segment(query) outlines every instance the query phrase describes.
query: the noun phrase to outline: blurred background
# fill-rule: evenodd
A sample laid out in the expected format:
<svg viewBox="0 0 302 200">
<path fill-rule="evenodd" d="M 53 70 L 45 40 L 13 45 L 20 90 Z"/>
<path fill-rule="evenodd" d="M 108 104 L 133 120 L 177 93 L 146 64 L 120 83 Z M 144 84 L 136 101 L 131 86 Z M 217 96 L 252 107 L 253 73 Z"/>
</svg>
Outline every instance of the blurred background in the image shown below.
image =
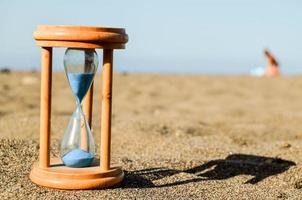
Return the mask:
<svg viewBox="0 0 302 200">
<path fill-rule="evenodd" d="M 302 14 L 301 10 L 302 2 L 298 0 L 245 0 L 195 0 L 179 1 L 165 0 L 141 1 L 137 0 L 117 1 L 91 0 L 87 1 L 71 0 L 34 1 L 0 0 L 0 45 L 0 68 L 9 68 L 15 70 L 39 70 L 40 60 L 40 50 L 35 44 L 32 34 L 38 24 L 87 25 L 125 27 L 130 38 L 126 51 L 118 51 L 115 55 L 115 70 L 123 72 L 182 73 L 193 74 L 197 73 L 206 74 L 248 74 L 252 68 L 265 66 L 266 62 L 263 56 L 263 49 L 268 47 L 279 60 L 283 74 L 302 74 L 302 46 L 299 41 L 302 35 Z M 62 56 L 65 50 L 59 49 L 54 51 L 54 70 L 63 70 Z"/>
</svg>

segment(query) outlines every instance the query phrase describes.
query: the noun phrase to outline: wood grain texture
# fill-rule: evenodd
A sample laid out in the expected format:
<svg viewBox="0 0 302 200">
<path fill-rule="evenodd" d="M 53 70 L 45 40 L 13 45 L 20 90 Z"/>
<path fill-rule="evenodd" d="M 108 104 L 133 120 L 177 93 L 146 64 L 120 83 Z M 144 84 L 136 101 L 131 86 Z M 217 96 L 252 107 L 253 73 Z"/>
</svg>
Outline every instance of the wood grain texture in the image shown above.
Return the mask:
<svg viewBox="0 0 302 200">
<path fill-rule="evenodd" d="M 81 31 L 86 32 L 84 31 L 101 32 L 109 32 L 125 34 L 126 33 L 124 28 L 105 27 L 103 26 L 83 26 L 65 25 L 41 25 L 37 26 L 37 31 L 57 31 L 61 32 L 66 31 Z"/>
<path fill-rule="evenodd" d="M 125 31 L 125 29 L 120 28 L 98 27 L 73 26 L 72 26 L 38 26 L 34 33 L 34 37 L 37 42 L 39 46 L 67 47 L 84 48 L 106 48 L 108 49 L 121 48 L 125 47 L 123 46 L 128 40 L 128 36 Z"/>
<path fill-rule="evenodd" d="M 100 151 L 101 159 L 101 170 L 106 171 L 110 169 L 110 165 L 111 131 L 111 118 L 112 96 L 112 82 L 113 60 L 113 50 L 109 49 L 104 49 L 103 56 L 102 80 L 102 102 L 101 135 L 101 153 Z"/>
<path fill-rule="evenodd" d="M 83 42 L 65 41 L 48 41 L 44 40 L 46 41 L 36 41 L 36 43 L 38 46 L 45 47 L 56 47 L 75 48 L 84 48 L 97 49 L 95 48 L 104 49 L 125 49 L 125 44 L 121 43 L 101 43 Z"/>
<path fill-rule="evenodd" d="M 118 184 L 122 181 L 124 177 L 124 173 L 120 167 L 115 165 L 109 170 L 103 172 L 99 167 L 98 159 L 93 166 L 84 168 L 72 168 L 64 166 L 59 158 L 55 158 L 51 160 L 50 168 L 43 168 L 39 167 L 38 163 L 35 163 L 29 177 L 35 183 L 39 185 L 51 188 L 70 190 L 81 189 L 89 189 L 106 188 Z"/>
<path fill-rule="evenodd" d="M 41 94 L 40 107 L 41 105 L 40 111 L 41 109 L 40 118 L 40 167 L 44 168 L 49 167 L 49 150 L 50 144 L 51 112 L 51 97 L 52 75 L 52 48 L 42 48 L 41 57 Z"/>
<path fill-rule="evenodd" d="M 93 92 L 94 82 L 92 82 L 91 86 L 86 95 L 84 99 L 83 106 L 83 110 L 86 118 L 91 129 L 92 127 L 92 116 L 93 100 Z"/>
</svg>

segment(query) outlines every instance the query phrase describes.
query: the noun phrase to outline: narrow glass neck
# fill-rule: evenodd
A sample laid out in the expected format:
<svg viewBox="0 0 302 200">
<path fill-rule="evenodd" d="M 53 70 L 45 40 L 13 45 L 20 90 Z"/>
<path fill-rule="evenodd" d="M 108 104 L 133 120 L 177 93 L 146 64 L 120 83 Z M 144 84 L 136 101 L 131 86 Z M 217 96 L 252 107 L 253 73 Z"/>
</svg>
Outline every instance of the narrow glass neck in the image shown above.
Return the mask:
<svg viewBox="0 0 302 200">
<path fill-rule="evenodd" d="M 76 106 L 78 107 L 82 107 L 82 101 L 80 101 L 78 97 L 74 97 L 76 98 Z"/>
<path fill-rule="evenodd" d="M 86 121 L 86 117 L 84 111 L 83 112 L 82 102 L 79 102 L 77 99 L 76 104 L 76 108 L 74 112 L 75 115 L 81 116 L 81 119 L 83 116 L 84 121 Z"/>
</svg>

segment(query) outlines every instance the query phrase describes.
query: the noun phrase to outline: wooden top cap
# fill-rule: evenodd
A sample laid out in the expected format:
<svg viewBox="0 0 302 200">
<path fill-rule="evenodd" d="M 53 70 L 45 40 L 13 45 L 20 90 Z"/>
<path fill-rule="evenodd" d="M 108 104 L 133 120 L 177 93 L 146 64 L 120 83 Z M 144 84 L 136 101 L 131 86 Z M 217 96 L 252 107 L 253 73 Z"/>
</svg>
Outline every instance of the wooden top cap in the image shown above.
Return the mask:
<svg viewBox="0 0 302 200">
<path fill-rule="evenodd" d="M 62 47 L 85 48 L 93 48 L 116 49 L 121 49 L 125 48 L 125 44 L 128 40 L 128 36 L 123 28 L 100 27 L 80 26 L 45 25 L 44 25 L 42 25 L 37 27 L 36 31 L 34 31 L 34 37 L 37 42 L 37 45 L 45 47 Z"/>
</svg>

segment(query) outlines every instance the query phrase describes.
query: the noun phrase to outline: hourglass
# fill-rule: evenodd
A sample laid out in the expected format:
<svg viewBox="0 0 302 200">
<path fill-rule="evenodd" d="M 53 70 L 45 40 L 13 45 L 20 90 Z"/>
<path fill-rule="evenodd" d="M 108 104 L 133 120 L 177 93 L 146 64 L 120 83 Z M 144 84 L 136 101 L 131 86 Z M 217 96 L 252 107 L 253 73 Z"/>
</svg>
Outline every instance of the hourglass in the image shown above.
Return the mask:
<svg viewBox="0 0 302 200">
<path fill-rule="evenodd" d="M 38 45 L 42 47 L 41 68 L 41 102 L 40 125 L 40 143 L 39 162 L 35 163 L 30 174 L 30 179 L 35 183 L 42 186 L 61 189 L 88 189 L 109 187 L 120 183 L 124 177 L 124 173 L 120 167 L 110 162 L 111 124 L 112 76 L 113 49 L 124 49 L 128 39 L 124 29 L 119 28 L 99 27 L 71 26 L 39 26 L 34 33 L 34 37 Z M 60 154 L 60 158 L 50 158 L 50 144 L 51 110 L 52 65 L 52 51 L 53 47 L 62 47 L 67 48 L 64 57 L 64 67 L 67 79 L 75 100 L 76 107 L 65 130 L 61 143 Z M 97 48 L 103 49 L 102 86 L 102 99 L 100 159 L 96 159 L 95 145 L 93 136 L 91 131 L 92 111 L 93 87 L 93 80 L 98 67 L 98 56 L 95 50 Z"/>
</svg>

